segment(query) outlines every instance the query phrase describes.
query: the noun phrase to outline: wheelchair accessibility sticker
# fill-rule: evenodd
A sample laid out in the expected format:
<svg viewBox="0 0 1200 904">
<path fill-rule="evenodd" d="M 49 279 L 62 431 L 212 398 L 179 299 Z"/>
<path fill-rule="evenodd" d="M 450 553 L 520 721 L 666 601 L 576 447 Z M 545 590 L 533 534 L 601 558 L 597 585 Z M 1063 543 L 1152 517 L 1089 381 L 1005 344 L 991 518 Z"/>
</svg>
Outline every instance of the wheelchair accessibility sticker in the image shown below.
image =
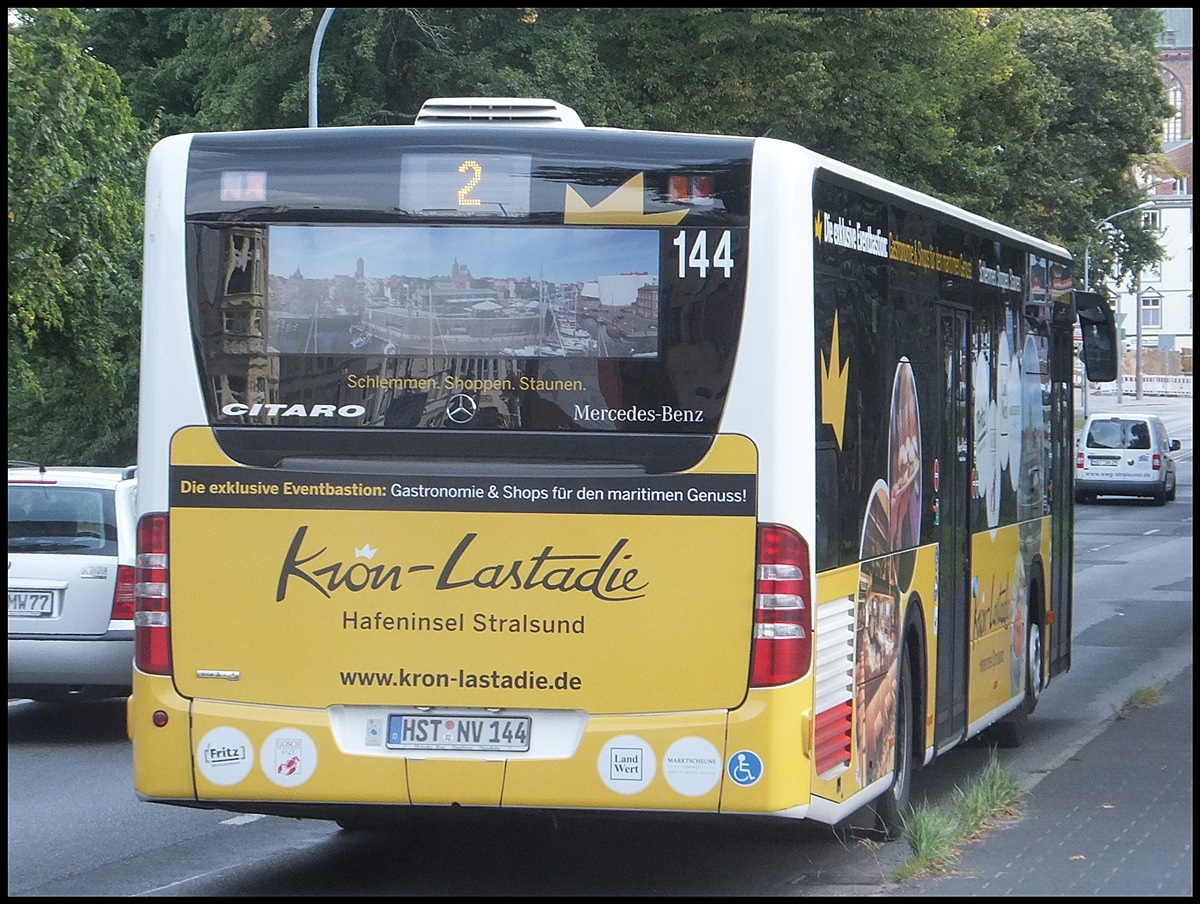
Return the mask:
<svg viewBox="0 0 1200 904">
<path fill-rule="evenodd" d="M 728 774 L 734 783 L 740 786 L 747 787 L 754 785 L 762 778 L 764 768 L 762 761 L 758 755 L 748 750 L 743 750 L 731 755 L 727 767 Z"/>
</svg>

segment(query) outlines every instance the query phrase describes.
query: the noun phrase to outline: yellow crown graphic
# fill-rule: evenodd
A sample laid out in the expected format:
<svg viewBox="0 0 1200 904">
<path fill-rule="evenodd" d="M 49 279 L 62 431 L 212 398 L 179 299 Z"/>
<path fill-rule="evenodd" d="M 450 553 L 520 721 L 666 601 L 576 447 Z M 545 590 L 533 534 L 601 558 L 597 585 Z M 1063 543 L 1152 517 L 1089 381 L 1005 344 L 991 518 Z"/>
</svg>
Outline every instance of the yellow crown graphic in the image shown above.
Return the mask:
<svg viewBox="0 0 1200 904">
<path fill-rule="evenodd" d="M 567 186 L 564 207 L 564 224 L 659 225 L 676 225 L 689 213 L 687 208 L 650 214 L 645 213 L 644 194 L 644 173 L 638 173 L 594 206 L 589 205 L 572 187 Z"/>
</svg>

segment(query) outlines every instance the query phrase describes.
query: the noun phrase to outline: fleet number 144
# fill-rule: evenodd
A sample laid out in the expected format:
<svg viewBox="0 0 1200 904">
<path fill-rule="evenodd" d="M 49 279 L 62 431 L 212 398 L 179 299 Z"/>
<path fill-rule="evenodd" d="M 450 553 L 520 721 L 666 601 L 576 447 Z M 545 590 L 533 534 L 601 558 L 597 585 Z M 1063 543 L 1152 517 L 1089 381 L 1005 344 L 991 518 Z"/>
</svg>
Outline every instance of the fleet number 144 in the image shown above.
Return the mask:
<svg viewBox="0 0 1200 904">
<path fill-rule="evenodd" d="M 690 240 L 686 230 L 680 230 L 672 244 L 678 248 L 678 277 L 685 278 L 689 269 L 697 271 L 700 278 L 705 278 L 710 268 L 722 270 L 726 278 L 731 276 L 734 265 L 731 248 L 731 230 L 723 230 L 717 240 L 711 256 L 709 256 L 709 230 L 698 230 Z"/>
</svg>

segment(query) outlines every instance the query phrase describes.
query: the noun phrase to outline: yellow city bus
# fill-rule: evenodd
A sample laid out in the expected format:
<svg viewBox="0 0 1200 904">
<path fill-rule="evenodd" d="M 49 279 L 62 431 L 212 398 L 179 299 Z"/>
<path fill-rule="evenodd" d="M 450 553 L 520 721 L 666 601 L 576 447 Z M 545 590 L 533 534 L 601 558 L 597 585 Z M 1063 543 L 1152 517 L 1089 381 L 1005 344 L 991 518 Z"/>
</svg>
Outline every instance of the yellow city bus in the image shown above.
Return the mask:
<svg viewBox="0 0 1200 904">
<path fill-rule="evenodd" d="M 782 140 L 585 128 L 572 110 L 549 101 L 432 101 L 413 126 L 307 129 L 180 135 L 159 142 L 148 163 L 140 414 L 136 663 L 128 714 L 137 795 L 157 803 L 335 820 L 350 827 L 430 806 L 766 815 L 839 823 L 864 807 L 877 829 L 896 834 L 915 770 L 986 728 L 1017 744 L 1040 691 L 1071 664 L 1073 327 L 1079 315 L 1092 381 L 1115 376 L 1115 338 L 1107 304 L 1076 292 L 1067 251 Z"/>
</svg>

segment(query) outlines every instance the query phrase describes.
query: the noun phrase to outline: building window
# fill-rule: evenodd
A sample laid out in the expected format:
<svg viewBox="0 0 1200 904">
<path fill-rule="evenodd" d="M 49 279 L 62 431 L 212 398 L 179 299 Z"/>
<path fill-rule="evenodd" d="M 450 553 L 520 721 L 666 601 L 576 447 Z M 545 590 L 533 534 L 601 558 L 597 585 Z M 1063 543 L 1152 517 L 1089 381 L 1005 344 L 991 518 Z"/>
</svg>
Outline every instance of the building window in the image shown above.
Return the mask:
<svg viewBox="0 0 1200 904">
<path fill-rule="evenodd" d="M 1177 142 L 1183 140 L 1183 90 L 1179 82 L 1169 73 L 1163 72 L 1164 81 L 1166 85 L 1169 100 L 1174 109 L 1174 115 L 1163 121 L 1163 142 Z"/>
<path fill-rule="evenodd" d="M 262 294 L 262 271 L 264 267 L 264 258 L 260 246 L 260 230 L 247 230 L 231 229 L 228 234 L 228 244 L 226 250 L 226 267 L 223 293 L 227 296 L 251 293 Z"/>
<path fill-rule="evenodd" d="M 249 325 L 250 319 L 247 311 L 224 311 L 224 332 L 230 334 L 245 335 L 249 330 Z"/>
<path fill-rule="evenodd" d="M 245 309 L 234 308 L 223 311 L 223 329 L 226 334 L 245 336 L 262 336 L 262 309 L 255 308 Z"/>
<path fill-rule="evenodd" d="M 1162 329 L 1161 295 L 1153 294 L 1143 295 L 1141 300 L 1142 310 L 1141 322 L 1143 329 Z"/>
<path fill-rule="evenodd" d="M 223 406 L 232 402 L 245 402 L 247 378 L 241 376 L 226 374 L 217 374 L 212 377 L 212 383 L 219 405 Z"/>
</svg>

